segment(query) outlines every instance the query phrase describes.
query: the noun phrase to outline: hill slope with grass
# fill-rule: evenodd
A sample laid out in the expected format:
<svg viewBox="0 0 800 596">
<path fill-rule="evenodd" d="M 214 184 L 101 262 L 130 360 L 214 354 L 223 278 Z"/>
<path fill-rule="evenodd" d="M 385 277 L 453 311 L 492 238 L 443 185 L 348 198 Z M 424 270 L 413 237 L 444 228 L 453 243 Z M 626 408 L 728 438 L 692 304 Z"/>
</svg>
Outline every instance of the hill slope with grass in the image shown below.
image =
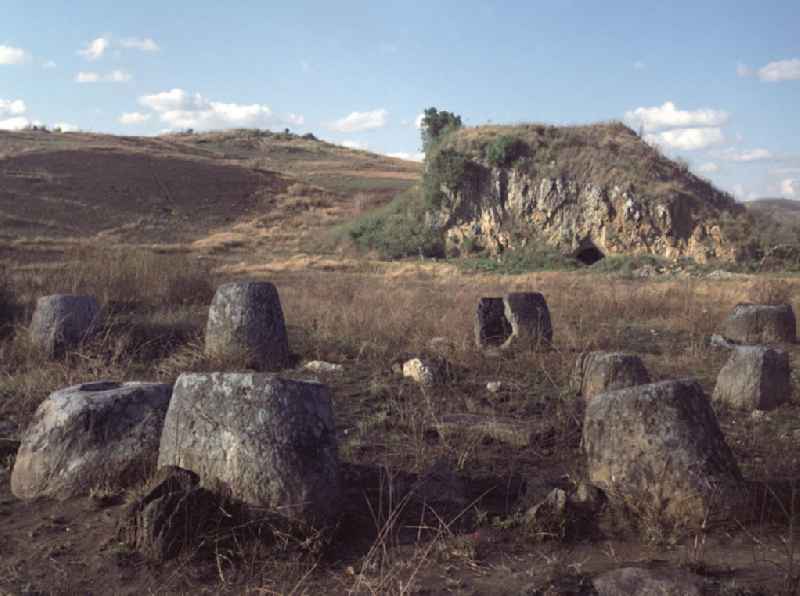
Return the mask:
<svg viewBox="0 0 800 596">
<path fill-rule="evenodd" d="M 295 251 L 319 236 L 320 230 L 353 217 L 365 209 L 381 206 L 419 179 L 419 164 L 336 146 L 313 137 L 254 130 L 164 135 L 157 137 L 124 137 L 83 133 L 61 133 L 38 131 L 0 132 L 0 243 L 3 253 L 53 250 L 67 244 L 151 244 L 209 251 L 253 252 L 254 248 Z"/>
<path fill-rule="evenodd" d="M 691 173 L 686 165 L 669 159 L 620 122 L 582 126 L 552 126 L 536 124 L 458 128 L 443 135 L 429 150 L 424 192 L 432 227 L 441 232 L 447 252 L 469 253 L 482 249 L 494 254 L 535 244 L 548 246 L 589 263 L 610 254 L 646 254 L 669 258 L 690 257 L 700 262 L 716 259 L 735 260 L 741 247 L 736 236 L 738 221 L 745 210 L 729 195 L 718 190 L 707 181 Z"/>
</svg>

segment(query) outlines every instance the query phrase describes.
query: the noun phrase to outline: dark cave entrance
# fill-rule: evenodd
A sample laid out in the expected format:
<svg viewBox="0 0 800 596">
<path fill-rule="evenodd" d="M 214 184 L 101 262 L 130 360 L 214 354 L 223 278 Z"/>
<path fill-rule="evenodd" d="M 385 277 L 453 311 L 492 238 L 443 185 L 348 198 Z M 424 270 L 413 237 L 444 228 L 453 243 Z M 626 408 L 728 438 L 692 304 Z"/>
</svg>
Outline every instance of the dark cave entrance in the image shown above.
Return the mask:
<svg viewBox="0 0 800 596">
<path fill-rule="evenodd" d="M 590 266 L 603 259 L 605 256 L 595 245 L 590 243 L 578 250 L 575 254 L 575 258 L 581 263 L 587 266 Z"/>
</svg>

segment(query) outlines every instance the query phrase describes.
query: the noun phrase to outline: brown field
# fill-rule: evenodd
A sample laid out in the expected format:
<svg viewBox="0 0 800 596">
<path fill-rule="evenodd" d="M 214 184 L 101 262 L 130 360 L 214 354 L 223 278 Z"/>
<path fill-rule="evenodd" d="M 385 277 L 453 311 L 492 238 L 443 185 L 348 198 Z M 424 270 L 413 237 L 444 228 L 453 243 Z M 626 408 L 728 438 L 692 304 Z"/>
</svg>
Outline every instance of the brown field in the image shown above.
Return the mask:
<svg viewBox="0 0 800 596">
<path fill-rule="evenodd" d="M 762 488 L 761 509 L 723 525 L 690 530 L 666 529 L 656 518 L 575 533 L 525 523 L 524 512 L 554 487 L 570 487 L 586 477 L 580 443 L 583 405 L 568 383 L 577 356 L 585 350 L 625 350 L 641 354 L 654 380 L 695 376 L 709 395 L 726 356 L 705 342 L 737 301 L 787 302 L 800 309 L 800 278 L 784 276 L 685 277 L 666 275 L 642 280 L 583 271 L 506 276 L 462 273 L 453 263 L 416 260 L 385 262 L 319 248 L 326 229 L 382 204 L 417 180 L 419 165 L 298 138 L 265 137 L 243 131 L 137 139 L 78 134 L 0 133 L 0 554 L 0 594 L 531 594 L 554 578 L 577 578 L 627 564 L 690 569 L 706 578 L 712 595 L 800 594 L 799 495 L 779 493 L 775 487 L 800 478 L 800 399 L 797 373 L 793 401 L 758 418 L 718 407 L 720 424 L 746 478 Z M 313 376 L 300 365 L 315 358 L 344 365 L 343 373 L 316 375 L 332 389 L 346 497 L 339 527 L 312 537 L 276 531 L 267 539 L 229 528 L 185 549 L 178 559 L 154 566 L 119 541 L 115 527 L 126 503 L 140 491 L 102 492 L 67 501 L 22 502 L 11 496 L 8 480 L 19 439 L 37 406 L 56 388 L 101 379 L 173 382 L 182 371 L 242 370 L 242 363 L 209 360 L 202 351 L 208 305 L 218 283 L 244 277 L 271 280 L 279 289 L 297 367 L 282 374 L 301 379 Z M 474 349 L 472 323 L 478 299 L 515 290 L 541 291 L 549 302 L 555 333 L 552 350 L 488 354 Z M 102 332 L 61 360 L 45 360 L 30 348 L 26 333 L 36 297 L 57 292 L 95 294 L 108 313 Z M 403 355 L 429 354 L 432 337 L 447 338 L 448 383 L 425 390 L 392 372 L 392 364 Z M 430 510 L 406 497 L 410 486 L 435 465 L 455 472 L 466 487 L 467 503 Z M 525 445 L 510 445 L 489 434 L 435 431 L 444 416 L 469 413 L 512 420 L 531 430 Z M 787 347 L 795 370 L 800 366 L 800 345 Z M 486 391 L 488 381 L 502 381 L 499 393 Z"/>
</svg>

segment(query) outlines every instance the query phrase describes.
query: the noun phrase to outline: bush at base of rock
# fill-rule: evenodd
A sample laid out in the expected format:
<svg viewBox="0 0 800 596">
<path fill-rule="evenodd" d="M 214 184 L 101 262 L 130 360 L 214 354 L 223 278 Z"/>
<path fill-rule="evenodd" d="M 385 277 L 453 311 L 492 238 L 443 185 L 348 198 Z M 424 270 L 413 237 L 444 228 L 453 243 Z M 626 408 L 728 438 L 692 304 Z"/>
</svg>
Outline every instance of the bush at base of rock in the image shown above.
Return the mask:
<svg viewBox="0 0 800 596">
<path fill-rule="evenodd" d="M 724 338 L 740 344 L 794 343 L 796 339 L 796 320 L 792 306 L 787 304 L 777 305 L 767 305 L 742 303 L 737 305 L 723 323 L 721 334 Z"/>
<path fill-rule="evenodd" d="M 792 392 L 790 367 L 788 354 L 782 350 L 760 346 L 741 346 L 734 349 L 729 359 L 719 373 L 713 396 L 714 400 L 736 408 L 755 410 L 771 410 L 790 400 Z"/>
<path fill-rule="evenodd" d="M 638 355 L 619 352 L 606 352 L 596 351 L 582 354 L 577 360 L 572 376 L 573 389 L 587 399 L 601 393 L 651 383 L 649 373 Z"/>
<path fill-rule="evenodd" d="M 100 308 L 96 299 L 92 296 L 65 295 L 57 294 L 38 298 L 29 330 L 29 337 L 34 346 L 50 357 L 57 357 L 63 355 L 65 351 L 76 348 L 97 329 L 100 318 Z"/>
<path fill-rule="evenodd" d="M 244 364 L 260 370 L 278 370 L 289 366 L 290 360 L 288 340 L 283 313 L 277 289 L 270 282 L 235 282 L 219 286 L 210 307 L 205 339 L 205 351 L 208 356 L 231 359 L 245 359 Z"/>
<path fill-rule="evenodd" d="M 94 488 L 126 488 L 147 477 L 155 467 L 162 428 L 172 392 L 171 385 L 144 383 L 121 383 L 102 381 L 74 386 L 54 392 L 39 407 L 29 428 L 24 432 L 11 477 L 11 491 L 22 500 L 45 496 L 63 499 L 87 493 Z"/>
<path fill-rule="evenodd" d="M 287 380 L 266 373 L 208 373 L 204 374 L 184 374 L 179 377 L 164 425 L 159 454 L 159 467 L 174 465 L 197 473 L 204 487 L 226 492 L 229 497 L 255 509 L 261 509 L 307 525 L 324 525 L 338 515 L 340 486 L 336 437 L 330 397 L 327 387 L 317 383 Z"/>
<path fill-rule="evenodd" d="M 597 395 L 588 402 L 585 414 L 583 440 L 590 482 L 604 491 L 612 503 L 632 511 L 640 517 L 670 527 L 698 527 L 711 520 L 727 517 L 737 509 L 742 480 L 736 461 L 724 438 L 708 399 L 697 381 L 686 379 L 638 386 Z"/>
</svg>

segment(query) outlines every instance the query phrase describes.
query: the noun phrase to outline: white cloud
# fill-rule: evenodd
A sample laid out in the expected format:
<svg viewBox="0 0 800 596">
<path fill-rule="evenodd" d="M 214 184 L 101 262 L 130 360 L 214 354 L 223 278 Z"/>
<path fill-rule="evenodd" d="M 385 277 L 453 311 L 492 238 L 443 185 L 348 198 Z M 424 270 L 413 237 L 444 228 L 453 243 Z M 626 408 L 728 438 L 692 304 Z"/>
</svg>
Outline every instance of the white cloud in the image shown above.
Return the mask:
<svg viewBox="0 0 800 596">
<path fill-rule="evenodd" d="M 42 68 L 47 69 L 53 69 L 57 67 L 57 66 L 56 62 L 52 60 L 49 60 L 42 63 Z"/>
<path fill-rule="evenodd" d="M 714 173 L 720 170 L 719 165 L 713 162 L 704 163 L 697 167 L 697 171 L 701 173 Z"/>
<path fill-rule="evenodd" d="M 93 72 L 85 72 L 81 71 L 75 76 L 74 81 L 80 83 L 92 83 L 100 81 L 100 74 Z"/>
<path fill-rule="evenodd" d="M 126 113 L 123 113 L 118 120 L 121 124 L 128 125 L 134 125 L 144 123 L 150 119 L 151 115 L 138 112 L 130 112 Z"/>
<path fill-rule="evenodd" d="M 636 70 L 644 70 L 648 67 L 646 65 L 642 60 L 638 60 L 633 63 L 633 68 Z"/>
<path fill-rule="evenodd" d="M 789 59 L 771 62 L 758 70 L 758 76 L 760 80 L 770 82 L 777 82 L 791 80 L 800 80 L 800 58 Z"/>
<path fill-rule="evenodd" d="M 685 150 L 696 150 L 705 148 L 722 143 L 724 140 L 724 136 L 720 128 L 683 128 L 664 131 L 658 133 L 646 135 L 645 140 L 650 143 L 664 146 L 670 149 Z"/>
<path fill-rule="evenodd" d="M 55 124 L 54 124 L 53 128 L 61 129 L 61 132 L 77 132 L 80 128 L 76 125 L 64 122 L 60 122 Z"/>
<path fill-rule="evenodd" d="M 104 36 L 95 39 L 89 43 L 85 48 L 78 51 L 78 54 L 84 56 L 87 60 L 94 61 L 101 58 L 110 45 L 110 37 Z"/>
<path fill-rule="evenodd" d="M 299 114 L 289 113 L 285 118 L 286 123 L 296 126 L 302 126 L 305 122 L 304 116 Z"/>
<path fill-rule="evenodd" d="M 190 95 L 181 89 L 177 88 L 168 91 L 139 97 L 139 104 L 158 113 L 159 120 L 169 125 L 171 129 L 207 129 L 233 127 L 263 126 L 272 123 L 272 110 L 265 104 L 241 104 L 210 101 L 198 94 Z M 296 122 L 301 116 L 290 114 L 289 118 Z"/>
<path fill-rule="evenodd" d="M 747 162 L 771 159 L 773 156 L 769 150 L 762 148 L 756 148 L 758 149 L 747 150 L 739 152 L 726 152 L 725 159 L 737 162 Z"/>
<path fill-rule="evenodd" d="M 421 153 L 395 152 L 386 153 L 387 156 L 408 161 L 420 162 L 424 160 L 426 154 L 419 152 Z"/>
<path fill-rule="evenodd" d="M 800 179 L 785 179 L 781 181 L 780 188 L 781 194 L 788 198 L 800 198 Z"/>
<path fill-rule="evenodd" d="M 363 150 L 368 149 L 368 143 L 361 141 L 349 140 L 345 140 L 338 144 L 344 147 L 352 149 Z"/>
<path fill-rule="evenodd" d="M 754 69 L 743 63 L 738 63 L 736 69 L 737 76 L 744 78 L 753 76 L 755 73 Z"/>
<path fill-rule="evenodd" d="M 27 109 L 26 104 L 21 100 L 5 100 L 0 97 L 0 116 L 8 115 L 15 116 L 26 113 Z"/>
<path fill-rule="evenodd" d="M 384 127 L 386 125 L 388 113 L 386 109 L 377 109 L 372 111 L 362 112 L 354 111 L 345 117 L 335 121 L 328 126 L 331 130 L 339 132 L 356 132 L 370 130 Z"/>
<path fill-rule="evenodd" d="M 728 113 L 724 111 L 705 108 L 692 111 L 688 110 L 679 110 L 672 101 L 667 101 L 662 106 L 652 107 L 640 107 L 625 113 L 624 120 L 630 125 L 637 128 L 641 126 L 646 132 L 650 132 L 672 128 L 694 129 L 696 127 L 717 127 L 726 123 L 729 117 Z"/>
<path fill-rule="evenodd" d="M 14 65 L 21 64 L 29 59 L 29 55 L 24 49 L 4 45 L 0 45 L 0 65 Z"/>
<path fill-rule="evenodd" d="M 87 72 L 81 71 L 74 78 L 75 82 L 82 83 L 113 82 L 117 83 L 130 81 L 133 78 L 131 74 L 122 70 L 116 70 L 102 75 L 96 72 Z"/>
<path fill-rule="evenodd" d="M 415 128 L 417 129 L 421 129 L 422 127 L 422 123 L 425 117 L 424 113 L 419 113 L 421 114 L 418 114 L 414 121 Z"/>
<path fill-rule="evenodd" d="M 13 117 L 9 119 L 4 120 L 0 120 L 0 130 L 20 130 L 32 124 L 27 118 L 18 116 L 19 117 Z"/>
<path fill-rule="evenodd" d="M 147 52 L 156 52 L 160 51 L 160 48 L 156 42 L 151 38 L 144 38 L 130 37 L 128 38 L 124 38 L 119 41 L 120 46 L 127 49 L 135 49 Z"/>
</svg>

